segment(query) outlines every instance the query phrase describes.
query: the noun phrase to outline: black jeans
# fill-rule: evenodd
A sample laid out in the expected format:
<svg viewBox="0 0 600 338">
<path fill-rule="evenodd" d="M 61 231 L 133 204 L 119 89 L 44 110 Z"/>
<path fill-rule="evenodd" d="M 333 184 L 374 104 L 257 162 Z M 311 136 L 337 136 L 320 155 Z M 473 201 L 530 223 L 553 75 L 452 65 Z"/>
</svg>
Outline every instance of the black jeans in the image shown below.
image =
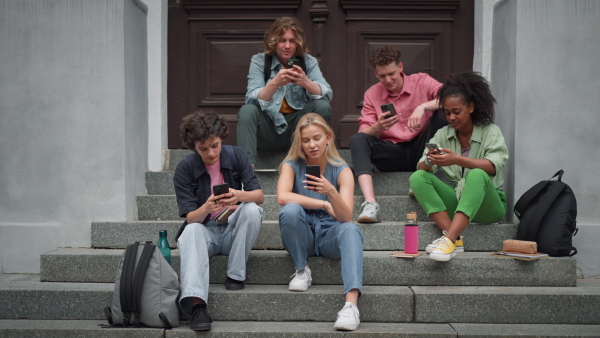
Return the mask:
<svg viewBox="0 0 600 338">
<path fill-rule="evenodd" d="M 411 172 L 416 171 L 417 164 L 423 153 L 426 144 L 440 128 L 449 124 L 445 118 L 443 111 L 439 110 L 434 112 L 423 132 L 413 140 L 406 142 L 395 143 L 391 141 L 382 140 L 376 137 L 363 133 L 357 133 L 350 138 L 350 147 L 352 159 L 354 166 L 354 172 L 356 176 L 364 174 L 373 175 L 372 164 L 376 166 L 381 172 Z"/>
</svg>

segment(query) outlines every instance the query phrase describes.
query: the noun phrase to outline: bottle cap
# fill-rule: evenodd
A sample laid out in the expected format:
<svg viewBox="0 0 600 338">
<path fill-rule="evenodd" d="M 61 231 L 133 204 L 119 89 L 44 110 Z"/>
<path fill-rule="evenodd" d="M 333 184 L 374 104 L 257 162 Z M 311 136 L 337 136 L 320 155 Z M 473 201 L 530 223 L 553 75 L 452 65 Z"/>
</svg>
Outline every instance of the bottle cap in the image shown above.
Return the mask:
<svg viewBox="0 0 600 338">
<path fill-rule="evenodd" d="M 167 237 L 167 231 L 165 230 L 160 230 L 159 233 L 159 237 Z"/>
<path fill-rule="evenodd" d="M 412 219 L 415 223 L 417 220 L 417 216 L 416 212 L 411 212 L 406 215 L 406 219 L 408 220 Z"/>
</svg>

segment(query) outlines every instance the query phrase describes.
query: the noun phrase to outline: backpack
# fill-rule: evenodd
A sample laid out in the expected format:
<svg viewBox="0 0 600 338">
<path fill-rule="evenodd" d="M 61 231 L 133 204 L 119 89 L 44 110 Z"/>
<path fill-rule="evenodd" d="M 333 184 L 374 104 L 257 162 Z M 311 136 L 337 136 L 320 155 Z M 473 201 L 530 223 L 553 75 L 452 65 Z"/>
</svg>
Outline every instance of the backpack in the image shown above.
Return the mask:
<svg viewBox="0 0 600 338">
<path fill-rule="evenodd" d="M 179 309 L 177 301 L 179 295 L 180 285 L 177 274 L 164 258 L 156 246 L 148 242 L 137 242 L 128 246 L 121 259 L 117 272 L 112 302 L 111 306 L 104 309 L 105 316 L 111 326 L 159 327 L 168 329 L 179 326 Z"/>
<path fill-rule="evenodd" d="M 265 85 L 270 78 L 270 76 L 272 71 L 270 67 L 272 63 L 273 55 L 265 54 L 265 60 L 263 72 L 264 74 L 264 79 Z M 299 61 L 301 69 L 306 73 L 306 65 L 305 60 L 303 56 L 296 56 Z"/>
<path fill-rule="evenodd" d="M 514 213 L 520 220 L 516 239 L 537 242 L 539 252 L 545 253 L 551 256 L 573 256 L 578 252 L 572 245 L 572 237 L 579 231 L 576 227 L 577 206 L 575 196 L 571 188 L 560 180 L 564 172 L 561 168 L 550 180 L 540 182 L 524 193 L 514 206 Z M 551 180 L 558 175 L 558 181 Z"/>
</svg>

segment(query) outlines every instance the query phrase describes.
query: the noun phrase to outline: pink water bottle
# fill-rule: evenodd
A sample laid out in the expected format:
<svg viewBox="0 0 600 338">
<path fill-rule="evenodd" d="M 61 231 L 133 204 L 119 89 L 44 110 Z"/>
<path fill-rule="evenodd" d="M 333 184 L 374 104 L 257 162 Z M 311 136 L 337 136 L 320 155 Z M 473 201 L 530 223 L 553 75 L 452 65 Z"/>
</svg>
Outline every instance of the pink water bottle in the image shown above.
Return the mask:
<svg viewBox="0 0 600 338">
<path fill-rule="evenodd" d="M 407 214 L 407 218 L 404 229 L 404 252 L 408 254 L 418 254 L 418 241 L 419 243 L 418 234 L 418 226 L 416 218 L 416 212 L 412 212 Z"/>
</svg>

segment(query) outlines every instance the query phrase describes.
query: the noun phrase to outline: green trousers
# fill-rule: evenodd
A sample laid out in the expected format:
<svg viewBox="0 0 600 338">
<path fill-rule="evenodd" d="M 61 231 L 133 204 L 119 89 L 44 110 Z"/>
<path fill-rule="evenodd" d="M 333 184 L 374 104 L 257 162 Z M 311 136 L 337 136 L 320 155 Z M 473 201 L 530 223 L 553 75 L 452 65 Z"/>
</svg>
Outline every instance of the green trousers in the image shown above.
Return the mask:
<svg viewBox="0 0 600 338">
<path fill-rule="evenodd" d="M 504 218 L 506 211 L 506 194 L 500 189 L 496 189 L 487 173 L 480 169 L 473 169 L 466 175 L 464 189 L 460 200 L 457 200 L 455 190 L 443 182 L 432 173 L 424 170 L 419 170 L 413 173 L 410 178 L 410 186 L 415 195 L 416 199 L 428 215 L 436 212 L 447 211 L 451 220 L 456 212 L 462 212 L 468 217 L 470 221 L 485 223 L 491 223 L 500 221 Z"/>
<path fill-rule="evenodd" d="M 286 130 L 282 134 L 278 134 L 272 122 L 266 114 L 257 106 L 253 104 L 247 104 L 242 106 L 238 114 L 237 130 L 236 131 L 237 145 L 241 147 L 247 154 L 251 164 L 256 164 L 256 158 L 257 150 L 272 151 L 288 150 L 291 144 L 291 140 L 299 119 L 307 113 L 312 112 L 319 114 L 328 122 L 332 114 L 332 109 L 330 103 L 327 99 L 311 100 L 303 109 L 295 112 L 283 115 L 288 125 Z"/>
</svg>

